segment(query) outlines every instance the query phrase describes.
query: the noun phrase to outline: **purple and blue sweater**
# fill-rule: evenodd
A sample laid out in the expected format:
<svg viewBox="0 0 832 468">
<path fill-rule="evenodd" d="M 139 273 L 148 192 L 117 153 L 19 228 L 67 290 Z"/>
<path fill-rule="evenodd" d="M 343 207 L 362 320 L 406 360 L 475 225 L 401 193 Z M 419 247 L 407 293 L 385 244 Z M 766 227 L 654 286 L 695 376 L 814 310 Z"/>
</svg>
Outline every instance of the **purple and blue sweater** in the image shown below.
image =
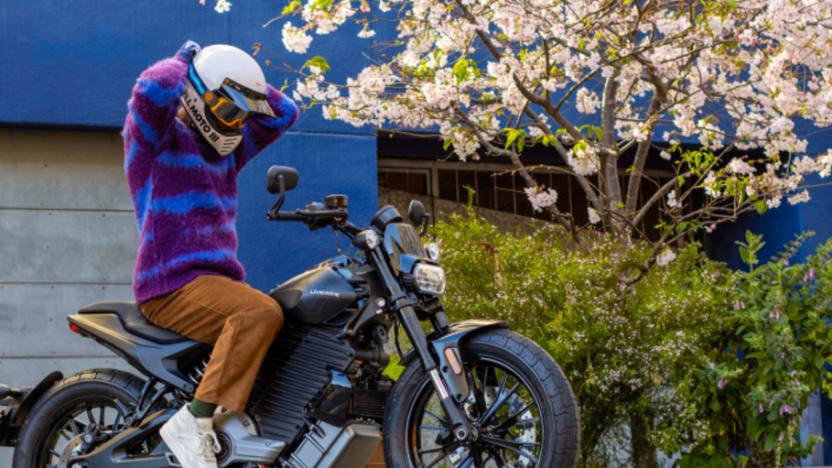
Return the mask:
<svg viewBox="0 0 832 468">
<path fill-rule="evenodd" d="M 252 115 L 244 126 L 242 142 L 232 154 L 222 157 L 195 131 L 175 117 L 183 91 L 189 60 L 187 53 L 179 53 L 173 57 L 159 61 L 143 72 L 134 86 L 122 135 L 125 147 L 125 172 L 134 204 L 139 240 L 133 283 L 136 300 L 140 303 L 175 291 L 196 277 L 205 274 L 221 275 L 240 281 L 244 280 L 244 270 L 236 255 L 238 244 L 235 223 L 237 211 L 237 176 L 247 162 L 280 136 L 294 123 L 299 113 L 296 103 L 269 85 L 267 97 L 276 117 Z"/>
</svg>

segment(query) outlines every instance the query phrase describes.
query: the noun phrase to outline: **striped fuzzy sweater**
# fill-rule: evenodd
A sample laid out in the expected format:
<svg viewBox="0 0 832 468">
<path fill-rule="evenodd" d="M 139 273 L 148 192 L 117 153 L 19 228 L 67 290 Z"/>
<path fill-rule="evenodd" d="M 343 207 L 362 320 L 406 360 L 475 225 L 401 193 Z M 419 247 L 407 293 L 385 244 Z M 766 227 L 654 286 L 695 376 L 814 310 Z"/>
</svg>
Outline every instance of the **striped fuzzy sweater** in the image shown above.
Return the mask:
<svg viewBox="0 0 832 468">
<path fill-rule="evenodd" d="M 244 270 L 236 255 L 238 244 L 235 225 L 237 210 L 237 176 L 246 163 L 285 132 L 295 121 L 299 112 L 294 102 L 272 87 L 268 86 L 268 99 L 276 118 L 252 114 L 243 129 L 244 139 L 231 155 L 222 158 L 199 135 L 176 117 L 190 58 L 184 52 L 156 63 L 142 73 L 134 86 L 122 135 L 124 139 L 126 176 L 134 204 L 139 240 L 133 283 L 136 298 L 139 303 L 175 291 L 197 276 L 206 274 L 221 275 L 237 280 L 244 280 Z"/>
</svg>

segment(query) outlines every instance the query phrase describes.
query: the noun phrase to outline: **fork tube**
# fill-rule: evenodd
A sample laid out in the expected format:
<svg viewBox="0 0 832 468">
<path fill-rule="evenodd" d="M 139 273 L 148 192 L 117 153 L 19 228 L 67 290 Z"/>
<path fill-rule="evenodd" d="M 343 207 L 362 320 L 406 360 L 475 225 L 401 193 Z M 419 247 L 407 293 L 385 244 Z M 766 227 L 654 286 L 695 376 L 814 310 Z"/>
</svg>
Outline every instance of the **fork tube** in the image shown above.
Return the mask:
<svg viewBox="0 0 832 468">
<path fill-rule="evenodd" d="M 385 262 L 377 247 L 371 253 L 372 258 L 389 293 L 394 306 L 405 330 L 421 361 L 423 368 L 430 378 L 441 404 L 451 423 L 454 436 L 459 440 L 464 440 L 476 436 L 467 418 L 450 394 L 447 386 L 437 369 L 436 363 L 429 349 L 429 343 L 408 296 L 403 290 Z"/>
</svg>

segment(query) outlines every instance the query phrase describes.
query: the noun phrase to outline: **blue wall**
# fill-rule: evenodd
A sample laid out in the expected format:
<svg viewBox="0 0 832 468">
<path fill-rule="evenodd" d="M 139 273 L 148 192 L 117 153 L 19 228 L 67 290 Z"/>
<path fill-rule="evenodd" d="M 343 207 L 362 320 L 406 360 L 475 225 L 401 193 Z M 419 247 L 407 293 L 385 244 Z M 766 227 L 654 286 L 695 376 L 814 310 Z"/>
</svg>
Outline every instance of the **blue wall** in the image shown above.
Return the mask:
<svg viewBox="0 0 832 468">
<path fill-rule="evenodd" d="M 216 14 L 210 5 L 200 6 L 197 0 L 161 1 L 90 1 L 57 2 L 45 0 L 9 0 L 0 3 L 0 117 L 0 125 L 92 127 L 103 129 L 121 128 L 132 83 L 143 69 L 160 58 L 172 55 L 187 38 L 202 44 L 229 43 L 249 51 L 255 42 L 263 43 L 259 58 L 269 81 L 279 87 L 290 74 L 262 64 L 266 58 L 277 64 L 301 65 L 303 57 L 285 52 L 280 39 L 280 23 L 265 29 L 261 26 L 284 6 L 277 1 L 251 0 L 235 2 L 230 13 Z M 266 224 L 264 214 L 274 199 L 265 192 L 265 170 L 271 163 L 295 166 L 301 173 L 300 187 L 288 195 L 286 207 L 298 207 L 332 192 L 350 195 L 353 221 L 365 224 L 377 206 L 375 133 L 322 119 L 319 107 L 305 112 L 290 132 L 251 163 L 240 176 L 240 209 L 238 224 L 241 245 L 239 254 L 247 269 L 249 282 L 264 290 L 334 253 L 335 245 L 332 232 L 322 231 L 310 235 L 304 226 L 281 223 Z M 318 37 L 310 53 L 323 55 L 332 63 L 335 78 L 356 71 L 370 50 L 370 41 L 353 39 L 355 30 L 343 34 Z"/>
</svg>

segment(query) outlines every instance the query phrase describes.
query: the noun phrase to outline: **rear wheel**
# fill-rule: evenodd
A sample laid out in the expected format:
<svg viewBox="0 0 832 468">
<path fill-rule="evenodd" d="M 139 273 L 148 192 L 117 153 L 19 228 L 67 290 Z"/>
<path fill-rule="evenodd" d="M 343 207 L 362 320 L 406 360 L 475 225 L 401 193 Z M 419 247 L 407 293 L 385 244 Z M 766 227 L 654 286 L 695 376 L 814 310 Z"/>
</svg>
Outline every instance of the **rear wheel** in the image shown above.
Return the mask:
<svg viewBox="0 0 832 468">
<path fill-rule="evenodd" d="M 451 434 L 446 416 L 430 382 L 418 362 L 411 363 L 394 387 L 387 408 L 384 425 L 386 462 L 388 466 L 415 467 L 571 467 L 576 464 L 579 442 L 578 411 L 572 391 L 562 372 L 545 351 L 525 337 L 509 330 L 494 330 L 473 337 L 463 347 L 463 357 L 471 391 L 463 404 L 465 412 L 478 434 L 476 441 L 460 443 Z"/>
<path fill-rule="evenodd" d="M 142 380 L 131 374 L 113 369 L 98 369 L 86 371 L 68 377 L 57 383 L 39 399 L 23 427 L 14 455 L 14 468 L 64 468 L 69 457 L 89 452 L 97 445 L 129 427 L 127 420 L 141 394 Z"/>
</svg>

